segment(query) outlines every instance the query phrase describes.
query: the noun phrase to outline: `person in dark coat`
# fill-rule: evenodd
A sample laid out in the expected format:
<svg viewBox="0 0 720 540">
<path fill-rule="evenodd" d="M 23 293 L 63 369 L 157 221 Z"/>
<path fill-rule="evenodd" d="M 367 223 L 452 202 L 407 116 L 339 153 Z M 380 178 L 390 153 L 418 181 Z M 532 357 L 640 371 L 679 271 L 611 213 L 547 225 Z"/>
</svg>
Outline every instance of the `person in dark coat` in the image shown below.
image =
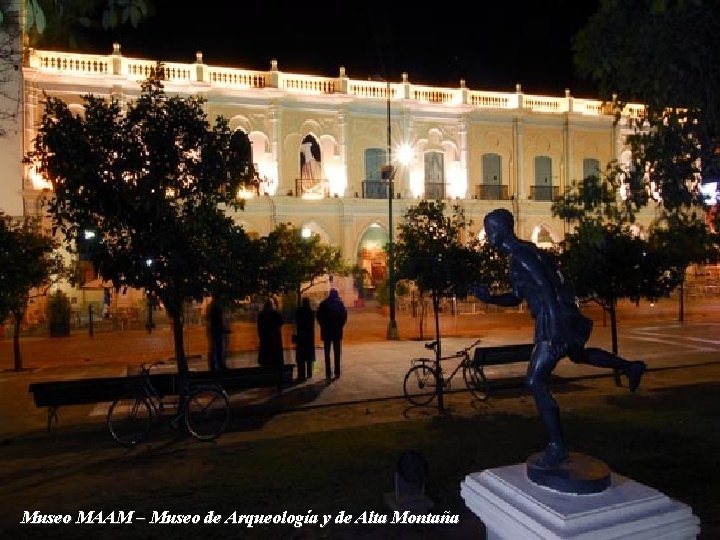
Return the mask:
<svg viewBox="0 0 720 540">
<path fill-rule="evenodd" d="M 274 306 L 272 299 L 267 299 L 263 308 L 258 314 L 257 321 L 257 328 L 259 339 L 259 344 L 258 361 L 260 365 L 269 366 L 282 366 L 284 362 L 281 328 L 283 323 L 283 319 L 280 313 Z"/>
<path fill-rule="evenodd" d="M 296 358 L 298 373 L 298 380 L 303 381 L 312 377 L 313 367 L 315 359 L 315 313 L 311 307 L 309 298 L 306 297 L 302 299 L 301 305 L 296 311 L 295 316 L 296 332 L 295 336 Z"/>
<path fill-rule="evenodd" d="M 208 360 L 208 366 L 210 371 L 226 369 L 227 353 L 230 329 L 225 307 L 220 299 L 213 297 L 208 307 L 207 318 L 208 340 L 209 347 Z"/>
<path fill-rule="evenodd" d="M 344 326 L 347 320 L 347 311 L 342 301 L 336 288 L 331 288 L 327 297 L 319 304 L 317 312 L 317 320 L 320 327 L 321 338 L 324 346 L 324 352 L 326 379 L 330 380 L 332 376 L 330 361 L 330 350 L 332 346 L 334 356 L 334 377 L 339 379 L 341 371 L 341 359 L 343 331 Z"/>
</svg>

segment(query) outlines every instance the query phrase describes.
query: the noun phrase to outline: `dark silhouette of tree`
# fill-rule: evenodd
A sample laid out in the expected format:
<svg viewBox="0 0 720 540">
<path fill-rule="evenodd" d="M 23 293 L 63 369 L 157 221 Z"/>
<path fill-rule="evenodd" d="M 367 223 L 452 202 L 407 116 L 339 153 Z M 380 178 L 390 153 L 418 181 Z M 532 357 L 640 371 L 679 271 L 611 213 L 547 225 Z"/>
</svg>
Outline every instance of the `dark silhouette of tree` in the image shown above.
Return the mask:
<svg viewBox="0 0 720 540">
<path fill-rule="evenodd" d="M 2 121 L 17 119 L 20 112 L 21 97 L 19 79 L 19 72 L 24 60 L 24 54 L 28 46 L 41 46 L 58 49 L 77 49 L 96 34 L 114 32 L 124 27 L 136 28 L 145 20 L 154 15 L 154 0 L 0 0 L 0 138 L 5 134 Z"/>
<path fill-rule="evenodd" d="M 706 221 L 708 207 L 699 189 L 702 182 L 720 180 L 720 99 L 716 90 L 720 82 L 720 59 L 716 53 L 720 44 L 717 27 L 720 22 L 720 4 L 714 1 L 645 0 L 634 2 L 602 0 L 597 11 L 573 39 L 574 60 L 579 73 L 597 82 L 602 96 L 613 103 L 619 112 L 627 101 L 636 101 L 646 105 L 644 116 L 634 123 L 636 133 L 628 138 L 634 161 L 626 172 L 633 185 L 651 185 L 651 203 L 656 205 L 657 219 L 653 227 L 653 246 L 663 246 L 680 281 L 679 321 L 684 319 L 684 287 L 686 268 L 691 264 L 717 259 L 717 244 Z"/>
<path fill-rule="evenodd" d="M 600 306 L 610 319 L 613 353 L 618 354 L 616 302 L 625 298 L 636 302 L 643 298 L 653 301 L 668 295 L 677 283 L 677 275 L 672 272 L 667 257 L 630 229 L 635 220 L 635 212 L 648 201 L 645 189 L 633 189 L 632 185 L 626 187 L 624 200 L 620 193 L 620 183 L 628 181 L 622 172 L 611 164 L 604 175 L 592 175 L 571 186 L 552 203 L 552 214 L 563 219 L 573 228 L 560 244 L 559 260 L 568 278 L 573 282 L 577 295 L 581 300 L 593 302 Z"/>
<path fill-rule="evenodd" d="M 465 218 L 463 210 L 459 206 L 454 206 L 451 213 L 445 214 L 445 204 L 441 201 L 424 200 L 407 210 L 399 227 L 398 238 L 394 248 L 397 278 L 414 281 L 421 295 L 427 293 L 431 297 L 435 322 L 435 333 L 437 342 L 435 368 L 437 372 L 441 372 L 440 358 L 442 354 L 439 318 L 441 298 L 448 296 L 466 296 L 471 284 L 480 281 L 477 254 L 463 240 L 466 230 L 471 224 Z M 443 413 L 444 405 L 442 385 L 438 383 L 436 390 L 438 397 L 438 410 Z"/>
<path fill-rule="evenodd" d="M 339 247 L 324 244 L 318 234 L 303 237 L 301 229 L 282 222 L 269 234 L 260 240 L 261 272 L 260 278 L 262 291 L 267 294 L 280 293 L 295 293 L 298 304 L 303 293 L 332 274 L 349 274 L 352 269 L 344 264 Z"/>
<path fill-rule="evenodd" d="M 62 261 L 55 251 L 56 245 L 55 241 L 41 230 L 37 220 L 28 218 L 17 221 L 0 214 L 0 258 L 3 262 L 0 266 L 0 325 L 9 316 L 13 316 L 13 344 L 14 370 L 19 371 L 23 366 L 20 345 L 20 329 L 32 289 L 39 289 L 50 283 L 52 275 L 62 275 L 63 271 Z"/>
<path fill-rule="evenodd" d="M 49 205 L 55 232 L 60 232 L 68 248 L 72 250 L 84 226 L 91 226 L 100 233 L 100 249 L 96 250 L 94 263 L 103 279 L 111 280 L 116 288 L 128 286 L 144 290 L 160 299 L 172 320 L 175 352 L 181 377 L 188 376 L 183 340 L 183 303 L 189 299 L 200 300 L 228 283 L 231 272 L 226 269 L 243 255 L 233 251 L 243 246 L 242 238 L 223 207 L 242 208 L 242 201 L 234 195 L 252 177 L 252 166 L 248 161 L 246 176 L 234 174 L 236 153 L 230 151 L 231 133 L 226 119 L 219 116 L 211 127 L 203 107 L 204 99 L 196 96 L 184 98 L 166 95 L 160 77 L 164 68 L 159 64 L 153 75 L 143 83 L 140 97 L 123 110 L 115 99 L 110 101 L 89 95 L 84 96 L 85 117 L 74 115 L 60 98 L 47 97 L 34 149 L 27 157 L 40 163 L 40 171 L 52 182 L 53 192 Z"/>
</svg>

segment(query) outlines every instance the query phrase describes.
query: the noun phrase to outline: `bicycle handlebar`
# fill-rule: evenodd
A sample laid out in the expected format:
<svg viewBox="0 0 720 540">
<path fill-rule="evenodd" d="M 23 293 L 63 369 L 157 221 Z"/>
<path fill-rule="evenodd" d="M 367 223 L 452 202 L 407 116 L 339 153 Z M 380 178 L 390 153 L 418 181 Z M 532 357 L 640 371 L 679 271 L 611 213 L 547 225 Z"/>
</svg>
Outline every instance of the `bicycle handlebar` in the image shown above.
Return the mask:
<svg viewBox="0 0 720 540">
<path fill-rule="evenodd" d="M 481 338 L 478 338 L 478 339 L 468 346 L 461 350 L 457 352 L 458 355 L 462 355 L 466 353 L 471 349 L 481 342 Z"/>
<path fill-rule="evenodd" d="M 447 359 L 462 356 L 466 354 L 469 350 L 476 346 L 481 342 L 481 338 L 479 338 L 466 347 L 458 351 L 453 355 L 443 357 L 440 359 Z M 436 350 L 438 343 L 438 339 L 433 341 L 429 342 L 424 345 L 426 349 L 432 350 Z"/>
</svg>

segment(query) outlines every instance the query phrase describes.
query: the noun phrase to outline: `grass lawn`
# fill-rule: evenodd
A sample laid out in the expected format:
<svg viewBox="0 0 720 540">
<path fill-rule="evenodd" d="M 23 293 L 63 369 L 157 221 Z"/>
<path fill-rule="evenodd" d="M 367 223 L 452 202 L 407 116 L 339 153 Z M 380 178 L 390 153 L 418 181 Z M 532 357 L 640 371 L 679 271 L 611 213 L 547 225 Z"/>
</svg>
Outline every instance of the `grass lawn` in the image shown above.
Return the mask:
<svg viewBox="0 0 720 540">
<path fill-rule="evenodd" d="M 467 511 L 459 492 L 460 483 L 468 473 L 524 461 L 530 453 L 541 450 L 545 437 L 530 401 L 524 393 L 505 393 L 490 402 L 470 405 L 467 393 L 448 394 L 449 413 L 440 417 L 434 409 L 407 409 L 407 403 L 396 400 L 297 411 L 259 420 L 265 424 L 278 422 L 285 435 L 251 436 L 240 421 L 214 444 L 174 438 L 165 428 L 158 429 L 155 439 L 128 452 L 111 442 L 101 421 L 56 430 L 50 435 L 40 432 L 2 442 L 0 470 L 0 536 L 7 538 L 299 538 L 482 538 L 482 527 Z M 555 388 L 571 450 L 601 458 L 616 472 L 653 487 L 690 506 L 702 522 L 701 539 L 720 538 L 719 453 L 720 383 L 710 382 L 650 390 L 635 395 L 614 391 L 609 380 L 604 378 L 594 392 L 586 392 L 576 384 L 562 384 Z M 150 517 L 153 511 L 204 516 L 211 510 L 225 518 L 235 511 L 239 514 L 337 515 L 341 510 L 356 517 L 367 511 L 390 515 L 382 494 L 394 490 L 393 471 L 400 452 L 407 449 L 419 450 L 430 466 L 426 493 L 435 501 L 434 513 L 460 514 L 460 525 L 338 525 L 293 527 L 289 525 L 152 525 L 136 521 L 133 525 L 19 525 L 24 510 L 77 516 L 79 510 L 135 510 L 137 515 Z M 308 431 L 308 423 L 321 424 L 324 416 L 346 415 L 348 428 Z M 363 416 L 376 416 L 378 420 L 353 426 Z"/>
</svg>

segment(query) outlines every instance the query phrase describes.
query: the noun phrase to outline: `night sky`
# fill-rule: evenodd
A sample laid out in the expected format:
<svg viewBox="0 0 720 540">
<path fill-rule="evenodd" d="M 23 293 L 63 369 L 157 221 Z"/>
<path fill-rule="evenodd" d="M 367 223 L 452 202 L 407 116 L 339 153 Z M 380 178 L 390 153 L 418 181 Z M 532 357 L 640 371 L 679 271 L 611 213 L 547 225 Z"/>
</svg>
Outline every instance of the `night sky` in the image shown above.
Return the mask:
<svg viewBox="0 0 720 540">
<path fill-rule="evenodd" d="M 190 5 L 166 0 L 158 0 L 156 15 L 138 30 L 98 34 L 91 47 L 100 53 L 110 53 L 113 40 L 119 40 L 125 55 L 192 63 L 196 51 L 202 50 L 206 64 L 267 70 L 271 59 L 276 58 L 281 71 L 336 76 L 340 66 L 345 66 L 349 77 L 366 79 L 378 75 L 398 82 L 404 70 L 412 83 L 457 87 L 462 77 L 471 89 L 513 91 L 517 81 L 522 84 L 524 92 L 560 95 L 569 87 L 576 97 L 597 97 L 594 85 L 577 77 L 572 64 L 570 39 L 596 9 L 597 0 L 529 0 L 464 3 L 413 4 L 396 2 L 316 1 L 297 2 L 292 8 L 287 2 L 239 2 L 235 0 L 214 0 Z"/>
</svg>

